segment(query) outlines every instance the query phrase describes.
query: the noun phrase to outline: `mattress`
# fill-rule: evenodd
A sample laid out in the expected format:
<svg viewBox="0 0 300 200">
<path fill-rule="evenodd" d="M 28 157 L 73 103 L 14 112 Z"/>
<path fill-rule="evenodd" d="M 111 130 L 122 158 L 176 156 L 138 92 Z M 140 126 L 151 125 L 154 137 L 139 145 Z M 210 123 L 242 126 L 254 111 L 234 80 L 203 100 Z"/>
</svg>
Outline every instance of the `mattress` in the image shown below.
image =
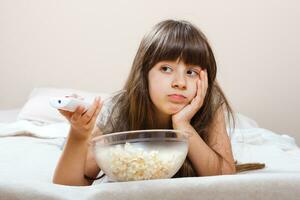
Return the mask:
<svg viewBox="0 0 300 200">
<path fill-rule="evenodd" d="M 300 150 L 292 137 L 277 134 L 269 130 L 257 127 L 252 127 L 237 129 L 231 137 L 234 157 L 241 162 L 266 162 L 266 169 L 245 172 L 233 175 L 152 180 L 144 181 L 122 182 L 113 182 L 107 183 L 99 181 L 90 186 L 81 187 L 57 185 L 52 183 L 52 177 L 61 152 L 62 145 L 68 133 L 69 125 L 65 123 L 58 123 L 41 126 L 25 120 L 19 120 L 9 123 L 1 123 L 0 129 L 0 199 L 98 199 L 152 199 L 232 199 L 300 199 Z M 9 117 L 13 117 L 13 111 Z M 1 113 L 7 114 L 7 111 Z"/>
</svg>

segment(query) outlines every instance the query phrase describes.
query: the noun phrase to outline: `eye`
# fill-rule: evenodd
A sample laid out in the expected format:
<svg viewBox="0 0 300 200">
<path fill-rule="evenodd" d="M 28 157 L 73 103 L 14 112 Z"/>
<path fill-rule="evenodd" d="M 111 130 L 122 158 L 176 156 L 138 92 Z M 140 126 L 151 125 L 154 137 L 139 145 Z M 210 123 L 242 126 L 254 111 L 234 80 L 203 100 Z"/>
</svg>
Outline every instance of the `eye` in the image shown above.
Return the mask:
<svg viewBox="0 0 300 200">
<path fill-rule="evenodd" d="M 190 70 L 187 71 L 187 73 L 188 75 L 193 77 L 198 76 L 199 76 L 199 75 L 198 71 L 190 69 Z"/>
<path fill-rule="evenodd" d="M 172 68 L 168 66 L 165 65 L 161 67 L 160 70 L 164 72 L 169 72 L 167 73 L 172 72 Z"/>
</svg>

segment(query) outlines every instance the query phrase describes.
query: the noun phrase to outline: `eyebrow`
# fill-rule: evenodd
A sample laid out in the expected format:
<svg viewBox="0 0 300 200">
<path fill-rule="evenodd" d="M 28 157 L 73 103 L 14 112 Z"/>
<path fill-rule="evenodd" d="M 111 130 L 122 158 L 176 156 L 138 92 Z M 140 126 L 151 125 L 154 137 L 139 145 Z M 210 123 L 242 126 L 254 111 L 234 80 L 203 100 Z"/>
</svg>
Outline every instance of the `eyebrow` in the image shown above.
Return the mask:
<svg viewBox="0 0 300 200">
<path fill-rule="evenodd" d="M 165 60 L 158 62 L 162 64 L 160 65 L 165 65 L 163 64 L 169 65 L 173 67 L 174 67 L 174 64 L 178 64 L 178 62 L 176 61 L 168 60 L 170 61 L 166 60 Z M 202 69 L 202 67 L 198 65 L 191 65 L 184 63 L 188 68 L 196 69 L 196 70 L 200 72 Z"/>
</svg>

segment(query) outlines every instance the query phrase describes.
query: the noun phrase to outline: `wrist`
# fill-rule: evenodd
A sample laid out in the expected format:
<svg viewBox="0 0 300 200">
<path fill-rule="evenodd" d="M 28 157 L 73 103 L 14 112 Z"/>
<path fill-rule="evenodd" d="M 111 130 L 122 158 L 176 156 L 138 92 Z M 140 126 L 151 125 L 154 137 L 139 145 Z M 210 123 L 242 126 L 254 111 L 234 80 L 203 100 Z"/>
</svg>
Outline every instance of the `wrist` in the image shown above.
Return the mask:
<svg viewBox="0 0 300 200">
<path fill-rule="evenodd" d="M 85 142 L 83 141 L 88 141 L 90 137 L 91 133 L 91 131 L 81 131 L 72 127 L 70 128 L 69 137 L 73 140 L 80 141 Z"/>
<path fill-rule="evenodd" d="M 192 127 L 190 123 L 186 122 L 181 122 L 183 123 L 173 123 L 173 129 L 180 130 L 188 130 Z"/>
<path fill-rule="evenodd" d="M 176 116 L 178 115 L 173 115 L 172 118 L 172 124 L 174 129 L 177 129 L 181 127 L 186 127 L 190 125 L 190 120 L 180 117 Z"/>
</svg>

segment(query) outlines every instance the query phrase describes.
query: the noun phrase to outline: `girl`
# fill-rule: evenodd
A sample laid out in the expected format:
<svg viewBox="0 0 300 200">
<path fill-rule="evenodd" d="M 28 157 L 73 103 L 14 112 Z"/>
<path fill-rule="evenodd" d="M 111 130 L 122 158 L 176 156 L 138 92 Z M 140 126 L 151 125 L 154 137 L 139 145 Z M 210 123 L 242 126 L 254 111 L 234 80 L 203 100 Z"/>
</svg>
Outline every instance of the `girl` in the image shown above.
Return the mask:
<svg viewBox="0 0 300 200">
<path fill-rule="evenodd" d="M 130 74 L 122 92 L 116 95 L 112 99 L 107 118 L 102 114 L 95 123 L 103 104 L 97 97 L 92 105 L 85 113 L 83 108 L 78 107 L 74 113 L 61 110 L 59 112 L 68 119 L 71 125 L 70 131 L 63 152 L 56 169 L 53 179 L 54 183 L 69 185 L 90 185 L 100 170 L 95 161 L 91 150 L 88 144 L 91 138 L 98 135 L 130 130 L 153 129 L 174 129 L 190 131 L 192 135 L 189 139 L 189 149 L 187 159 L 174 177 L 203 176 L 229 174 L 234 174 L 236 169 L 229 138 L 226 129 L 224 111 L 234 121 L 232 110 L 216 80 L 217 65 L 212 50 L 204 34 L 189 22 L 183 21 L 165 20 L 156 25 L 142 40 L 134 60 Z"/>
</svg>

